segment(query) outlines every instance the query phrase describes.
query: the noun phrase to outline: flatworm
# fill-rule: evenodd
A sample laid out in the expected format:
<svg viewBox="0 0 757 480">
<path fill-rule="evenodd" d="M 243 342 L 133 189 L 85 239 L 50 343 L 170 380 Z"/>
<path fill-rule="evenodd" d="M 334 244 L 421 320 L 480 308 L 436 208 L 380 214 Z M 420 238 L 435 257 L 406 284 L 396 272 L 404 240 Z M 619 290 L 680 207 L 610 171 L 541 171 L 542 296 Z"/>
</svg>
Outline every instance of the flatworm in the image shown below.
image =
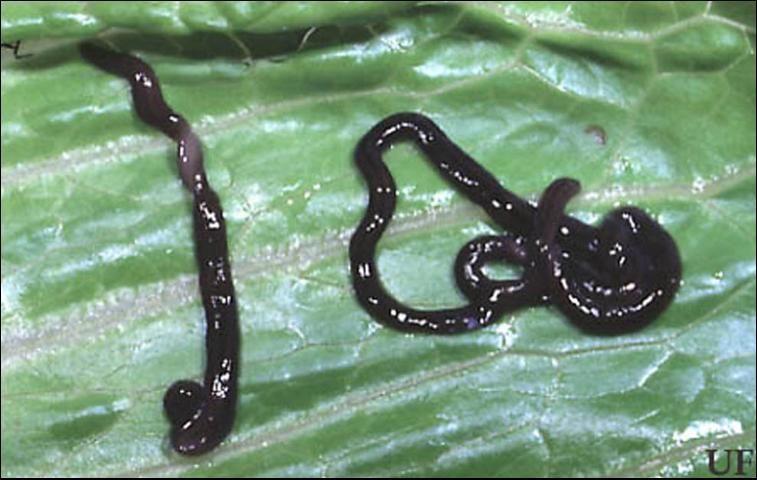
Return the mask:
<svg viewBox="0 0 757 480">
<path fill-rule="evenodd" d="M 580 329 L 592 334 L 618 334 L 638 330 L 657 318 L 670 304 L 680 284 L 681 262 L 677 247 L 671 236 L 646 213 L 636 207 L 622 207 L 609 213 L 597 229 L 563 214 L 564 205 L 580 190 L 578 181 L 565 178 L 555 180 L 543 194 L 536 207 L 501 186 L 493 176 L 448 138 L 432 120 L 417 113 L 398 113 L 383 119 L 366 133 L 355 150 L 355 161 L 368 186 L 369 202 L 363 219 L 351 238 L 349 252 L 353 286 L 358 300 L 366 311 L 383 324 L 403 331 L 448 334 L 462 333 L 489 325 L 507 312 L 529 306 L 552 303 Z M 462 247 L 454 264 L 456 283 L 469 302 L 462 307 L 434 310 L 415 309 L 396 300 L 383 286 L 375 260 L 377 244 L 392 219 L 396 204 L 397 191 L 394 180 L 383 160 L 383 152 L 396 141 L 409 140 L 416 144 L 441 175 L 461 193 L 483 208 L 503 231 L 501 235 L 478 237 Z M 491 261 L 506 261 L 523 267 L 522 277 L 511 280 L 493 280 L 484 275 L 483 266 Z"/>
<path fill-rule="evenodd" d="M 170 440 L 174 450 L 185 455 L 197 455 L 205 453 L 219 445 L 230 432 L 234 422 L 237 396 L 240 338 L 236 302 L 228 254 L 225 223 L 219 198 L 209 185 L 204 169 L 201 143 L 184 118 L 169 107 L 163 98 L 157 77 L 150 66 L 134 56 L 105 49 L 86 43 L 79 47 L 84 59 L 101 69 L 129 80 L 135 110 L 142 121 L 158 129 L 177 143 L 177 162 L 180 179 L 193 196 L 193 218 L 196 261 L 199 268 L 199 283 L 206 319 L 206 369 L 203 384 L 188 380 L 177 381 L 167 391 L 164 397 L 164 409 L 171 423 Z"/>
</svg>

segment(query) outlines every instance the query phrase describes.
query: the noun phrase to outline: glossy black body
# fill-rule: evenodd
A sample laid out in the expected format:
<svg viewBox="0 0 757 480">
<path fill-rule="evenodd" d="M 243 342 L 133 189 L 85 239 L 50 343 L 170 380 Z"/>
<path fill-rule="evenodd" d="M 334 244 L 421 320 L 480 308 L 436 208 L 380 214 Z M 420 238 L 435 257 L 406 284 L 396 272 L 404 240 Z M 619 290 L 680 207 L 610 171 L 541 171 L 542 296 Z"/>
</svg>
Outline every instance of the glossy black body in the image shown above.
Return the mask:
<svg viewBox="0 0 757 480">
<path fill-rule="evenodd" d="M 177 142 L 177 166 L 183 184 L 193 194 L 193 218 L 196 258 L 199 270 L 199 283 L 206 319 L 206 369 L 203 384 L 188 380 L 178 381 L 169 388 L 164 397 L 164 409 L 171 423 L 170 440 L 174 449 L 181 454 L 196 455 L 210 451 L 223 441 L 233 427 L 237 398 L 237 385 L 240 337 L 236 301 L 228 256 L 225 223 L 219 198 L 209 185 L 203 166 L 202 145 L 183 117 L 172 110 L 164 101 L 157 77 L 147 64 L 133 56 L 108 50 L 89 44 L 83 44 L 80 48 L 82 56 L 97 67 L 128 80 L 130 84 L 134 106 L 141 120 L 158 129 Z"/>
<path fill-rule="evenodd" d="M 368 186 L 369 202 L 365 215 L 352 237 L 349 251 L 353 286 L 360 304 L 377 320 L 401 331 L 446 334 L 463 333 L 492 323 L 509 311 L 550 302 L 562 311 L 575 325 L 588 332 L 598 334 L 617 334 L 640 329 L 656 318 L 671 302 L 680 284 L 681 262 L 675 242 L 659 224 L 637 207 L 625 207 L 610 212 L 598 229 L 563 214 L 564 205 L 580 190 L 578 182 L 571 179 L 558 179 L 546 189 L 537 208 L 501 186 L 495 178 L 462 150 L 429 118 L 415 113 L 398 113 L 378 122 L 360 141 L 355 152 L 355 161 Z M 419 310 L 403 304 L 386 291 L 381 281 L 376 262 L 376 248 L 395 211 L 397 190 L 392 176 L 383 160 L 383 151 L 402 139 L 415 143 L 441 175 L 461 193 L 483 208 L 504 232 L 501 236 L 484 236 L 473 240 L 463 247 L 457 257 L 454 268 L 457 285 L 470 301 L 462 307 L 436 310 Z M 507 261 L 523 267 L 522 278 L 511 280 L 491 280 L 482 271 L 483 264 L 493 261 Z"/>
</svg>

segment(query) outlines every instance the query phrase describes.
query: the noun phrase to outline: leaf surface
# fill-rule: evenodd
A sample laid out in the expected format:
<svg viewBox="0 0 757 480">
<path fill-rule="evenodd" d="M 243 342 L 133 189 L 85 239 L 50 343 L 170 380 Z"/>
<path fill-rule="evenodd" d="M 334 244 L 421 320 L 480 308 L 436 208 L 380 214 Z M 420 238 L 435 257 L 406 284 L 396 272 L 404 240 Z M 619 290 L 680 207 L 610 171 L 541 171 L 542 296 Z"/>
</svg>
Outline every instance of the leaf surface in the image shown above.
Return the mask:
<svg viewBox="0 0 757 480">
<path fill-rule="evenodd" d="M 613 476 L 706 475 L 706 448 L 755 448 L 755 15 L 754 3 L 486 3 L 478 4 L 210 2 L 102 2 L 49 4 L 2 2 L 2 41 L 21 40 L 21 59 L 2 49 L 2 475 L 368 476 L 591 475 Z M 512 191 L 533 200 L 556 177 L 580 179 L 584 193 L 568 207 L 571 214 L 593 223 L 618 204 L 634 203 L 653 213 L 678 242 L 684 263 L 684 283 L 672 307 L 650 327 L 633 335 L 602 339 L 581 334 L 552 308 L 517 311 L 489 329 L 450 338 L 404 334 L 379 326 L 356 304 L 349 282 L 346 244 L 367 203 L 365 186 L 351 159 L 355 143 L 377 120 L 397 111 L 423 111 Z M 166 386 L 178 379 L 202 375 L 204 321 L 196 283 L 188 196 L 177 181 L 171 142 L 136 118 L 126 82 L 96 70 L 79 59 L 75 43 L 94 36 L 140 56 L 155 68 L 169 104 L 188 119 L 204 143 L 209 179 L 224 201 L 244 339 L 239 416 L 231 438 L 206 458 L 186 460 L 169 451 L 161 400 Z M 494 231 L 486 215 L 438 178 L 414 148 L 399 145 L 387 157 L 400 189 L 399 209 L 378 257 L 388 288 L 402 300 L 426 309 L 462 304 L 450 271 L 456 251 L 475 235 Z"/>
</svg>

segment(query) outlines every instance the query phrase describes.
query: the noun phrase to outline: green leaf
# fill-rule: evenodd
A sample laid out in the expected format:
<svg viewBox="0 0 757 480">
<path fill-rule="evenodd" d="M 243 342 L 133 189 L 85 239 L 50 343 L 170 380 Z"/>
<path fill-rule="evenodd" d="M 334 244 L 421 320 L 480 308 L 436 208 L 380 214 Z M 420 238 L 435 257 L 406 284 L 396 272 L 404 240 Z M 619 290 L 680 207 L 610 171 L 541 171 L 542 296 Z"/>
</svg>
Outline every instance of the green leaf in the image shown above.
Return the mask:
<svg viewBox="0 0 757 480">
<path fill-rule="evenodd" d="M 2 476 L 184 475 L 469 476 L 485 475 L 634 476 L 707 475 L 707 448 L 755 448 L 755 3 L 513 3 L 454 4 L 162 2 L 2 3 L 2 41 L 21 41 L 22 60 L 2 49 Z M 368 195 L 351 158 L 356 141 L 382 116 L 404 110 L 424 112 L 513 191 L 532 199 L 559 175 L 580 179 L 585 190 L 569 207 L 572 215 L 594 223 L 617 204 L 634 203 L 653 213 L 678 241 L 684 263 L 684 283 L 672 307 L 650 327 L 633 335 L 602 339 L 579 333 L 554 309 L 537 308 L 511 313 L 490 329 L 451 338 L 404 334 L 379 326 L 354 302 L 348 274 L 346 242 L 363 213 Z M 240 412 L 232 436 L 212 454 L 198 459 L 182 459 L 168 449 L 161 398 L 170 382 L 202 375 L 204 321 L 197 290 L 188 199 L 176 176 L 173 143 L 135 117 L 126 82 L 96 70 L 79 58 L 75 42 L 95 36 L 147 60 L 157 72 L 170 105 L 186 116 L 204 142 L 209 179 L 225 203 L 243 333 Z M 452 281 L 451 265 L 458 248 L 476 235 L 494 230 L 485 214 L 449 188 L 409 145 L 387 155 L 401 192 L 398 214 L 381 247 L 380 265 L 390 290 L 414 306 L 436 308 L 463 303 Z"/>
</svg>

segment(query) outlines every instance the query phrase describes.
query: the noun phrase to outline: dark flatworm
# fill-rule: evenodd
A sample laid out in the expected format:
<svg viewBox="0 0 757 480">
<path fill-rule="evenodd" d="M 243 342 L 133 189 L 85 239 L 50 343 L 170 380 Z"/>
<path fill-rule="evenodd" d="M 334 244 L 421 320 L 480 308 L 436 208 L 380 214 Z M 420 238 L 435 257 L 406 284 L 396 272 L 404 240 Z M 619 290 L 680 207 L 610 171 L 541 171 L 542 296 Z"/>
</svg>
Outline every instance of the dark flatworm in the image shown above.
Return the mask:
<svg viewBox="0 0 757 480">
<path fill-rule="evenodd" d="M 206 368 L 203 385 L 191 380 L 179 380 L 169 388 L 164 397 L 165 412 L 171 423 L 170 440 L 174 449 L 181 454 L 196 455 L 210 451 L 223 441 L 232 429 L 236 410 L 240 336 L 235 296 L 228 255 L 225 224 L 219 198 L 209 185 L 204 169 L 201 143 L 184 118 L 172 110 L 164 101 L 158 80 L 150 66 L 133 56 L 108 50 L 89 44 L 84 44 L 79 48 L 83 57 L 98 68 L 129 80 L 134 106 L 140 118 L 177 142 L 177 161 L 179 174 L 184 185 L 193 194 L 193 217 L 196 260 L 199 268 L 199 282 L 206 318 Z"/>
<path fill-rule="evenodd" d="M 551 302 L 582 330 L 597 334 L 616 334 L 638 330 L 659 316 L 671 302 L 680 284 L 681 262 L 675 242 L 663 228 L 642 210 L 634 207 L 619 208 L 609 213 L 597 229 L 563 214 L 566 203 L 579 191 L 579 183 L 571 179 L 558 179 L 547 188 L 536 207 L 501 186 L 495 178 L 449 139 L 434 122 L 421 114 L 399 113 L 381 120 L 360 141 L 355 152 L 355 160 L 369 187 L 369 202 L 366 212 L 351 240 L 349 252 L 353 285 L 360 303 L 374 318 L 387 325 L 404 331 L 455 334 L 489 325 L 508 311 Z M 464 195 L 484 209 L 504 232 L 501 236 L 481 236 L 466 244 L 458 254 L 454 268 L 457 285 L 470 302 L 462 307 L 436 310 L 414 309 L 396 300 L 382 285 L 376 263 L 376 246 L 392 218 L 396 204 L 396 185 L 383 160 L 383 152 L 400 139 L 414 141 L 441 175 Z M 511 262 L 523 267 L 522 277 L 511 280 L 492 280 L 483 273 L 483 265 L 493 261 Z"/>
</svg>

